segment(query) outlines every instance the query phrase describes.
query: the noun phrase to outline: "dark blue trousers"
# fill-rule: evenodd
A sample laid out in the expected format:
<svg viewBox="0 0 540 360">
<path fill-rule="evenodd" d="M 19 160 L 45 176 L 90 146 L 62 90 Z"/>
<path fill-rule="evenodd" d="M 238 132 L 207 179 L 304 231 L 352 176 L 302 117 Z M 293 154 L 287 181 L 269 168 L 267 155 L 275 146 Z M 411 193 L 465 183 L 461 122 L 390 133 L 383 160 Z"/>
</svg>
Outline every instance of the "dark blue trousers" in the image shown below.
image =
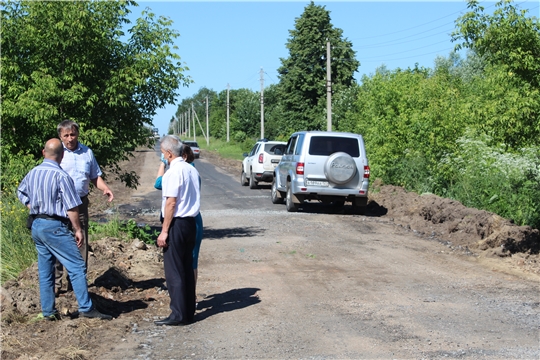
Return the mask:
<svg viewBox="0 0 540 360">
<path fill-rule="evenodd" d="M 170 298 L 171 319 L 187 323 L 193 322 L 195 311 L 195 283 L 193 267 L 193 251 L 196 239 L 196 225 L 195 218 L 191 217 L 185 218 L 174 218 L 169 229 L 168 236 L 168 247 L 164 248 L 164 266 L 165 276 Z"/>
</svg>

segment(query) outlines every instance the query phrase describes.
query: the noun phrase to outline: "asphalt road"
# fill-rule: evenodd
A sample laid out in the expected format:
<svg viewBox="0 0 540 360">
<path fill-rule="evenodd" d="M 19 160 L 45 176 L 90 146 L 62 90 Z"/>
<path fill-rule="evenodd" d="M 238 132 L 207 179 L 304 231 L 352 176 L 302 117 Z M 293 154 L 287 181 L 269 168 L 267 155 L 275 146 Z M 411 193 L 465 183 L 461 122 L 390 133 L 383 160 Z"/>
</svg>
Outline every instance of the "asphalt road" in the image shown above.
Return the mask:
<svg viewBox="0 0 540 360">
<path fill-rule="evenodd" d="M 202 159 L 195 161 L 202 178 L 202 211 L 205 230 L 200 256 L 198 292 L 199 308 L 194 325 L 180 327 L 155 327 L 152 318 L 138 324 L 114 353 L 114 358 L 166 359 L 289 359 L 422 359 L 456 358 L 463 359 L 540 359 L 539 338 L 540 312 L 539 283 L 523 278 L 498 272 L 481 265 L 472 256 L 448 251 L 447 247 L 434 239 L 425 238 L 381 218 L 337 213 L 328 207 L 308 206 L 298 213 L 287 213 L 284 206 L 270 203 L 270 186 L 255 190 L 240 186 L 240 178 L 226 173 Z M 147 193 L 149 202 L 159 198 L 159 193 Z"/>
</svg>

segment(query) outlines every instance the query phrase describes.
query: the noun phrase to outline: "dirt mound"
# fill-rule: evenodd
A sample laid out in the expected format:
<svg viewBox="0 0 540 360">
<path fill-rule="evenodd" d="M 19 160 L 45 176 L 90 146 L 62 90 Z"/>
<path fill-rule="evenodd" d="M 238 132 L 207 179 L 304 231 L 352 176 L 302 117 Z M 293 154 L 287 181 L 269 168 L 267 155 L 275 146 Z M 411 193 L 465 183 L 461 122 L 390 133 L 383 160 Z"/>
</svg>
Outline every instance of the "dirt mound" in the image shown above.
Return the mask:
<svg viewBox="0 0 540 360">
<path fill-rule="evenodd" d="M 370 193 L 370 202 L 368 206 L 368 211 L 377 216 L 383 216 L 399 225 L 417 233 L 421 236 L 435 238 L 445 243 L 451 248 L 465 251 L 480 257 L 514 258 L 521 269 L 530 272 L 540 274 L 540 231 L 527 226 L 517 226 L 510 221 L 490 212 L 466 207 L 457 201 L 440 197 L 432 194 L 419 195 L 396 186 L 385 185 L 377 187 L 377 191 Z"/>
</svg>

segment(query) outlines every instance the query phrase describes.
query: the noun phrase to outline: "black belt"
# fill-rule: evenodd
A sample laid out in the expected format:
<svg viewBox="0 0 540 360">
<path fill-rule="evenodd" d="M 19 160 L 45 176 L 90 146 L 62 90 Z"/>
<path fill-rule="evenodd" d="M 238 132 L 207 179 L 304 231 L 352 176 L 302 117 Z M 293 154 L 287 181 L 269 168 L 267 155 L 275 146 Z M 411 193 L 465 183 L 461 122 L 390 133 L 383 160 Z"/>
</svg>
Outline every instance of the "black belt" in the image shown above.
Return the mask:
<svg viewBox="0 0 540 360">
<path fill-rule="evenodd" d="M 70 221 L 68 218 L 56 215 L 41 214 L 37 214 L 36 216 L 35 214 L 35 218 L 39 218 L 51 220 L 57 220 L 67 225 L 71 222 Z"/>
</svg>

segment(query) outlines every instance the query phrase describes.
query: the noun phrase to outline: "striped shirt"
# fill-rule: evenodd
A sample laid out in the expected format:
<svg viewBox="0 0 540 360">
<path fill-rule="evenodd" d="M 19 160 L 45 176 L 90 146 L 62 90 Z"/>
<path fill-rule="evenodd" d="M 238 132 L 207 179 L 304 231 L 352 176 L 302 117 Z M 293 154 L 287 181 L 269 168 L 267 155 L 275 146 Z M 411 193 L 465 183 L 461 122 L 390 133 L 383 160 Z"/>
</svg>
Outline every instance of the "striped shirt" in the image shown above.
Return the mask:
<svg viewBox="0 0 540 360">
<path fill-rule="evenodd" d="M 76 207 L 83 203 L 77 193 L 74 183 L 70 176 L 54 161 L 48 159 L 44 159 L 43 163 L 35 167 L 27 174 L 18 187 L 18 198 L 25 206 L 30 203 L 30 214 L 36 215 L 39 214 L 54 215 L 68 218 L 67 211 Z"/>
<path fill-rule="evenodd" d="M 102 175 L 102 173 L 92 150 L 79 142 L 76 150 L 70 150 L 64 146 L 64 156 L 60 165 L 71 177 L 74 180 L 75 186 L 80 197 L 88 196 L 89 190 L 89 181 L 97 178 Z"/>
</svg>

